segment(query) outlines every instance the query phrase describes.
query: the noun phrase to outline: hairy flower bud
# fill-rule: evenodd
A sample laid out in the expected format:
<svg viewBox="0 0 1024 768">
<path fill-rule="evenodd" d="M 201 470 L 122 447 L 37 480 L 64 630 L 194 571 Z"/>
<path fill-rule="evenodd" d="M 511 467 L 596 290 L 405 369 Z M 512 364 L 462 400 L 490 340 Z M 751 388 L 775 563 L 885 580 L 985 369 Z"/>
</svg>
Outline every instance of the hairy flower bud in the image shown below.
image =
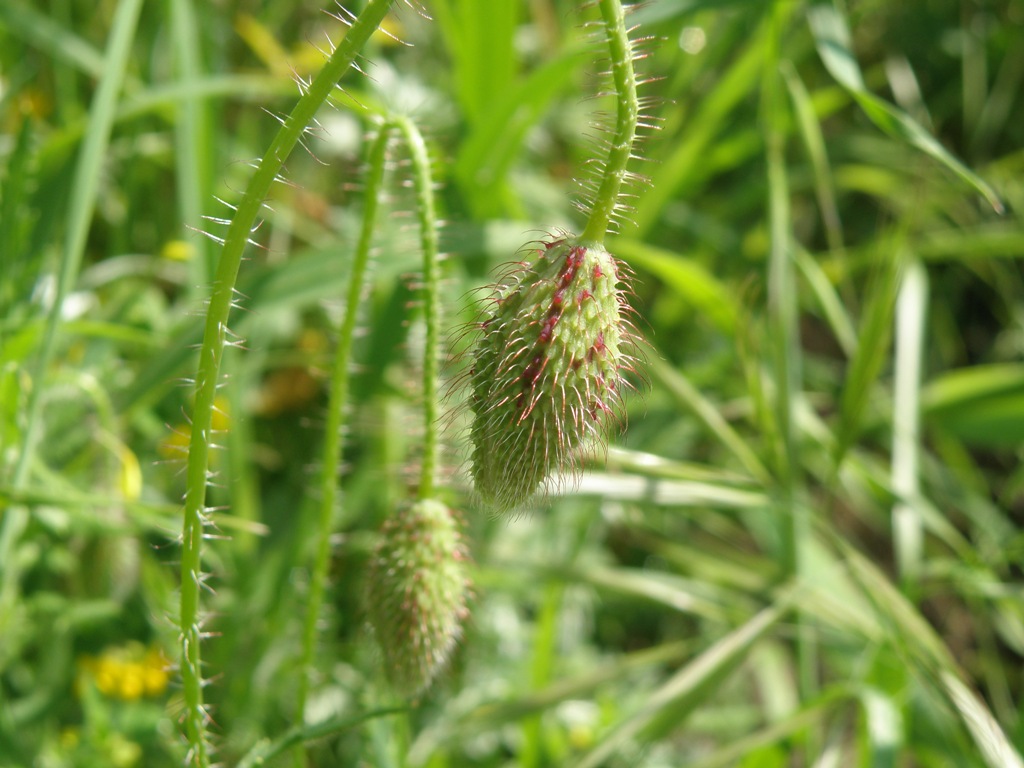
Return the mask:
<svg viewBox="0 0 1024 768">
<path fill-rule="evenodd" d="M 603 443 L 610 425 L 621 422 L 620 394 L 623 372 L 631 359 L 624 351 L 632 343 L 616 260 L 602 247 L 583 244 L 573 239 L 561 239 L 546 243 L 533 260 L 513 266 L 496 288 L 486 317 L 480 325 L 481 333 L 471 374 L 471 401 L 475 416 L 472 428 L 472 477 L 481 500 L 499 513 L 515 509 L 531 498 L 553 471 L 577 470 L 580 453 Z"/>
<path fill-rule="evenodd" d="M 367 603 L 368 616 L 383 654 L 388 677 L 398 691 L 412 697 L 428 686 L 443 667 L 461 633 L 461 625 L 467 614 L 466 602 L 469 589 L 466 568 L 468 553 L 454 515 L 443 503 L 433 500 L 420 500 L 405 508 L 384 524 L 369 567 Z"/>
</svg>

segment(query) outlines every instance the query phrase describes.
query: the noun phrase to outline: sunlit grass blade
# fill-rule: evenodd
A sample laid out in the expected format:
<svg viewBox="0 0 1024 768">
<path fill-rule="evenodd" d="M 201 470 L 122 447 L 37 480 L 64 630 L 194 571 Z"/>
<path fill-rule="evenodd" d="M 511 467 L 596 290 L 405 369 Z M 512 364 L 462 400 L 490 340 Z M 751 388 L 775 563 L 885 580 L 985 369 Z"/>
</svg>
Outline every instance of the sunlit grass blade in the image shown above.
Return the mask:
<svg viewBox="0 0 1024 768">
<path fill-rule="evenodd" d="M 927 273 L 919 263 L 913 262 L 907 268 L 897 299 L 895 338 L 895 373 L 893 409 L 893 437 L 892 480 L 894 492 L 904 497 L 916 495 L 919 489 L 920 413 L 920 393 L 927 306 Z M 899 502 L 893 509 L 893 537 L 900 576 L 906 586 L 912 585 L 920 575 L 923 552 L 923 528 L 915 508 Z"/>
<path fill-rule="evenodd" d="M 795 258 L 796 265 L 807 282 L 818 303 L 827 322 L 843 352 L 849 357 L 853 356 L 857 347 L 857 338 L 853 323 L 835 288 L 820 265 L 813 256 L 802 249 L 798 249 Z"/>
<path fill-rule="evenodd" d="M 609 242 L 610 250 L 633 268 L 652 274 L 698 312 L 705 316 L 725 334 L 733 333 L 740 312 L 739 307 L 732 292 L 705 267 L 695 259 L 689 258 L 629 237 L 614 237 Z"/>
<path fill-rule="evenodd" d="M 523 206 L 509 186 L 509 175 L 514 162 L 519 156 L 525 139 L 554 99 L 569 85 L 576 70 L 578 50 L 569 49 L 541 65 L 524 77 L 520 83 L 506 92 L 496 91 L 488 97 L 496 101 L 470 126 L 470 131 L 455 161 L 454 172 L 469 199 L 476 216 L 524 215 Z"/>
<path fill-rule="evenodd" d="M 666 205 L 701 165 L 699 159 L 719 137 L 722 126 L 749 94 L 763 63 L 763 40 L 759 33 L 738 55 L 727 71 L 721 75 L 716 86 L 698 106 L 696 113 L 686 120 L 684 132 L 676 138 L 671 151 L 650 171 L 651 184 L 637 202 L 635 214 L 632 218 L 639 238 L 646 237 L 664 211 Z M 669 138 L 666 131 L 663 142 Z"/>
<path fill-rule="evenodd" d="M 455 73 L 456 87 L 462 107 L 471 124 L 476 124 L 495 114 L 491 111 L 509 90 L 514 77 L 517 58 L 514 54 L 514 34 L 520 11 L 519 4 L 510 0 L 497 0 L 487 3 L 479 3 L 474 0 L 443 0 L 434 4 L 433 12 L 456 63 Z"/>
<path fill-rule="evenodd" d="M 836 200 L 836 194 L 821 124 L 815 113 L 813 104 L 804 84 L 790 62 L 786 62 L 781 71 L 793 104 L 798 127 L 814 171 L 815 190 L 828 244 L 831 250 L 839 252 L 843 249 L 843 231 Z"/>
</svg>

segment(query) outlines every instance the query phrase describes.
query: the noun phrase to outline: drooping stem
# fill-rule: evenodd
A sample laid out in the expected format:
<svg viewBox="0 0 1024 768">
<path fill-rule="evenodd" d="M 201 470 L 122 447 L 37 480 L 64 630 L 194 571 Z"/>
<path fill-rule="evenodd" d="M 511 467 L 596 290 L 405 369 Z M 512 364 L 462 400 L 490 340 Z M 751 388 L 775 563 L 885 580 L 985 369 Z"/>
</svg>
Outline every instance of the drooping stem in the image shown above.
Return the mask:
<svg viewBox="0 0 1024 768">
<path fill-rule="evenodd" d="M 348 398 L 352 349 L 378 210 L 382 195 L 387 147 L 393 125 L 384 123 L 371 147 L 368 160 L 361 230 L 352 264 L 344 313 L 333 365 L 320 477 L 320 502 L 317 523 L 317 548 L 312 571 L 304 626 L 296 718 L 296 723 L 303 724 L 313 662 L 319 618 L 326 588 L 330 551 L 331 530 L 338 493 L 337 475 L 343 454 L 343 427 Z"/>
<path fill-rule="evenodd" d="M 438 460 L 438 385 L 441 313 L 440 304 L 440 273 L 437 224 L 430 162 L 424 138 L 414 123 L 408 117 L 398 117 L 396 123 L 408 146 L 412 161 L 413 177 L 420 234 L 420 244 L 423 260 L 423 297 L 426 332 L 423 367 L 424 438 L 419 497 L 423 500 L 433 498 Z"/>
<path fill-rule="evenodd" d="M 317 112 L 389 10 L 392 0 L 370 0 L 287 118 L 258 165 L 245 190 L 226 235 L 209 301 L 195 384 L 195 398 L 186 478 L 187 486 L 183 516 L 180 611 L 179 619 L 185 731 L 189 747 L 188 763 L 197 768 L 207 768 L 209 761 L 206 727 L 207 718 L 202 691 L 200 593 L 202 586 L 201 547 L 207 519 L 206 498 L 212 418 L 228 324 L 240 263 L 264 199 L 286 160 Z"/>
<path fill-rule="evenodd" d="M 628 173 L 627 166 L 632 154 L 639 116 L 639 106 L 632 48 L 625 22 L 624 11 L 620 0 L 599 0 L 599 6 L 605 29 L 611 64 L 611 73 L 616 101 L 616 122 L 599 186 L 592 201 L 590 216 L 581 237 L 582 243 L 602 246 L 610 224 L 619 205 L 620 190 Z"/>
</svg>

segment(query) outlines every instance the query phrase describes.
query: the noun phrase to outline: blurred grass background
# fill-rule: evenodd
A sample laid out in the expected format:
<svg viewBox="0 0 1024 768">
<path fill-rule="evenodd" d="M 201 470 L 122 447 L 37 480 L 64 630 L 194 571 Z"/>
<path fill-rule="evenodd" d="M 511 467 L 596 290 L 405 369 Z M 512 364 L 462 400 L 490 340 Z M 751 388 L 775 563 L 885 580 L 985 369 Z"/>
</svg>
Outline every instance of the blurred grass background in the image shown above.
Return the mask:
<svg viewBox="0 0 1024 768">
<path fill-rule="evenodd" d="M 450 673 L 408 713 L 359 720 L 389 702 L 363 618 L 361 578 L 376 529 L 414 483 L 419 407 L 414 385 L 421 331 L 413 301 L 418 257 L 402 163 L 390 172 L 391 199 L 358 341 L 329 596 L 307 719 L 338 723 L 309 748 L 317 766 L 1020 766 L 1024 638 L 1024 273 L 1024 99 L 1024 2 L 969 0 L 846 3 L 653 0 L 632 17 L 654 41 L 639 66 L 662 129 L 645 138 L 636 213 L 609 246 L 635 273 L 632 300 L 648 345 L 645 393 L 630 400 L 631 423 L 604 460 L 542 509 L 507 522 L 470 505 L 457 418 L 450 432 L 448 499 L 466 518 L 475 561 L 472 615 Z M 0 766 L 173 766 L 183 761 L 174 658 L 183 453 L 203 307 L 218 254 L 215 237 L 245 181 L 296 98 L 293 76 L 310 77 L 344 29 L 315 2 L 146 3 L 7 0 L 0 12 Z M 603 53 L 579 25 L 595 13 L 567 0 L 432 0 L 428 21 L 402 6 L 387 23 L 407 47 L 380 33 L 320 121 L 323 130 L 292 156 L 241 273 L 233 331 L 245 341 L 226 356 L 211 499 L 223 538 L 206 543 L 211 637 L 203 648 L 219 759 L 228 765 L 292 728 L 306 580 L 315 547 L 315 477 L 332 347 L 358 224 L 364 136 L 375 113 L 409 112 L 429 137 L 439 188 L 449 326 L 471 319 L 471 292 L 540 231 L 579 227 L 573 184 L 591 155 Z"/>
</svg>

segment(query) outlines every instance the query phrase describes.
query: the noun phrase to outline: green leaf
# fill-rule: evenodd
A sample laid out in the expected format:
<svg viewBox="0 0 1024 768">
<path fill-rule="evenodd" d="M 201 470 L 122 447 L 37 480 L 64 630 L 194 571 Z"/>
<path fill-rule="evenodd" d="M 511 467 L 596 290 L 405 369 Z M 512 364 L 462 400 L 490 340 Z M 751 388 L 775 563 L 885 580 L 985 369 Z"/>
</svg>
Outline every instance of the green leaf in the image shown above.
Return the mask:
<svg viewBox="0 0 1024 768">
<path fill-rule="evenodd" d="M 886 134 L 904 141 L 924 152 L 945 166 L 982 195 L 997 213 L 1004 213 L 1004 206 L 991 186 L 942 146 L 940 142 L 905 112 L 874 95 L 867 90 L 859 65 L 852 50 L 851 37 L 845 17 L 833 4 L 819 2 L 807 10 L 807 17 L 821 59 L 829 73 L 853 96 L 871 121 Z"/>
<path fill-rule="evenodd" d="M 1024 440 L 1024 365 L 1015 364 L 980 365 L 949 372 L 935 379 L 925 387 L 922 398 L 925 416 L 928 422 L 974 444 L 992 446 L 1019 446 Z"/>
<path fill-rule="evenodd" d="M 733 333 L 740 308 L 735 300 L 735 293 L 731 291 L 707 269 L 694 259 L 626 237 L 616 237 L 610 240 L 610 249 L 614 254 L 634 267 L 648 271 L 659 278 L 665 285 L 699 313 L 706 317 L 724 333 Z"/>
</svg>

